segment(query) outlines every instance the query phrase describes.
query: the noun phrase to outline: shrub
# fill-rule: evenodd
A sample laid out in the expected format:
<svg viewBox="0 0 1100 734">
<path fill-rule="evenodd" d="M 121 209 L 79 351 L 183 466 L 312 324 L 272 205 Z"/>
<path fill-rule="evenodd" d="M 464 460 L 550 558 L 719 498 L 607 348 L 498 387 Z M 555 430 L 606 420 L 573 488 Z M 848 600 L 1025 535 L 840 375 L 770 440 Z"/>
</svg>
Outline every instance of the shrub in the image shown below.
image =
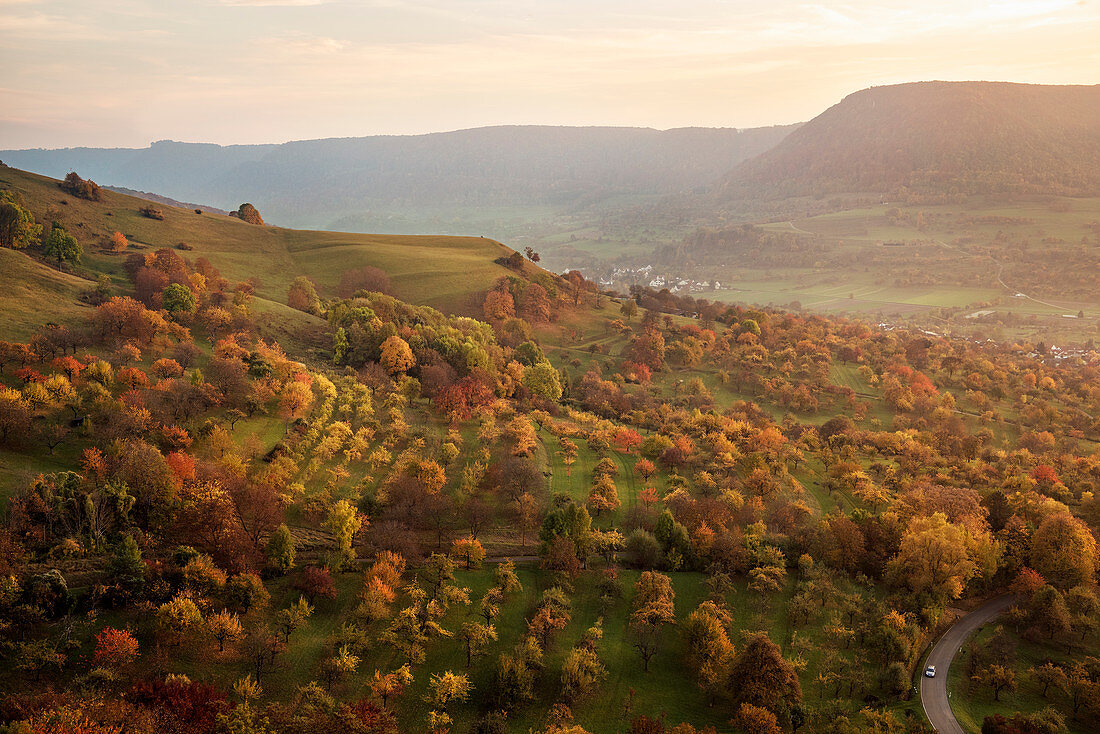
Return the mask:
<svg viewBox="0 0 1100 734">
<path fill-rule="evenodd" d="M 231 213 L 246 223 L 263 226 L 264 222 L 256 207 L 249 203 L 243 203 L 236 212 Z"/>
<path fill-rule="evenodd" d="M 101 201 L 101 192 L 100 188 L 94 181 L 82 179 L 76 172 L 70 172 L 59 185 L 61 189 L 76 197 L 91 201 Z"/>
</svg>

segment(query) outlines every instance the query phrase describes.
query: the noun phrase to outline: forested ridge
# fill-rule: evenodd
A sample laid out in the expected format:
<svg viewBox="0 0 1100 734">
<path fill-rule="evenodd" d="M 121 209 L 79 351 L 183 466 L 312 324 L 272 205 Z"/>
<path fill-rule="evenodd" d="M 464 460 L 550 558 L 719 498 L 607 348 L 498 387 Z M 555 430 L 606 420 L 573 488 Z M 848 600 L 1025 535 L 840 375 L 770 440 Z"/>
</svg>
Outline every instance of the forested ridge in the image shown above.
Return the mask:
<svg viewBox="0 0 1100 734">
<path fill-rule="evenodd" d="M 1100 86 L 1050 86 L 987 82 L 922 82 L 867 89 L 854 93 L 799 128 L 772 149 L 736 167 L 715 189 L 715 196 L 724 201 L 737 198 L 827 195 L 843 192 L 863 192 L 894 195 L 915 192 L 925 194 L 1026 194 L 1095 195 L 1100 189 Z"/>
</svg>

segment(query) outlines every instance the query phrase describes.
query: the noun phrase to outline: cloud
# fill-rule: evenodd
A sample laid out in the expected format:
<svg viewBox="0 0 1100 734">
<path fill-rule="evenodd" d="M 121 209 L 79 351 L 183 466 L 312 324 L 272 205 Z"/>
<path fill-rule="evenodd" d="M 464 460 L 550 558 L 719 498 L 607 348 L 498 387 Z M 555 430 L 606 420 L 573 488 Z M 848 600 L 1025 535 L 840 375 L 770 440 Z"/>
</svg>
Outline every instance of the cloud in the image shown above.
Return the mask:
<svg viewBox="0 0 1100 734">
<path fill-rule="evenodd" d="M 8 15 L 0 14 L 0 34 L 9 34 L 22 41 L 33 39 L 66 40 L 86 40 L 101 39 L 106 36 L 101 30 L 76 22 L 66 17 L 36 12 L 28 15 Z"/>
<path fill-rule="evenodd" d="M 316 6 L 325 4 L 330 0 L 217 0 L 221 5 L 239 7 L 299 7 Z"/>
</svg>

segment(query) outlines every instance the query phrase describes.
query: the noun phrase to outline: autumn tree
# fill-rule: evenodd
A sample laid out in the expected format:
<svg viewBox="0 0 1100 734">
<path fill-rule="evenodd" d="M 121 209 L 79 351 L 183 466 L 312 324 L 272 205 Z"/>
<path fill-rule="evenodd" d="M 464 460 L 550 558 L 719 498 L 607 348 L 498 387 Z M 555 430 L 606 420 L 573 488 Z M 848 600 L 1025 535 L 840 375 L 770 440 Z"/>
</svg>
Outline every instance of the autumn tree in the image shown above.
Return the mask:
<svg viewBox="0 0 1100 734">
<path fill-rule="evenodd" d="M 36 242 L 41 235 L 42 226 L 36 223 L 33 214 L 11 199 L 4 191 L 0 196 L 0 246 L 15 249 L 23 249 Z"/>
<path fill-rule="evenodd" d="M 689 663 L 695 670 L 701 687 L 708 692 L 715 692 L 725 680 L 734 658 L 735 648 L 728 635 L 732 621 L 728 611 L 714 602 L 707 600 L 689 614 L 683 628 L 683 637 L 686 644 Z"/>
<path fill-rule="evenodd" d="M 497 633 L 495 627 L 491 624 L 484 624 L 472 622 L 464 622 L 457 635 L 462 644 L 467 656 L 466 668 L 470 668 L 473 658 L 481 655 L 488 644 L 497 639 Z"/>
<path fill-rule="evenodd" d="M 1096 568 L 1096 542 L 1087 525 L 1070 514 L 1063 512 L 1051 516 L 1042 521 L 1031 538 L 1031 566 L 1050 583 L 1063 590 L 1093 582 Z"/>
<path fill-rule="evenodd" d="M 101 189 L 94 181 L 81 178 L 75 171 L 70 171 L 66 176 L 64 180 L 58 184 L 61 189 L 74 196 L 80 198 L 90 201 L 101 201 Z"/>
<path fill-rule="evenodd" d="M 320 315 L 321 309 L 321 303 L 314 284 L 307 276 L 297 276 L 288 288 L 287 305 L 297 310 L 316 315 Z"/>
<path fill-rule="evenodd" d="M 1064 689 L 1068 680 L 1064 669 L 1050 662 L 1046 662 L 1040 666 L 1029 668 L 1028 673 L 1037 686 L 1042 687 L 1041 695 L 1045 698 L 1051 685 L 1057 689 Z"/>
<path fill-rule="evenodd" d="M 312 615 L 314 610 L 304 597 L 300 597 L 297 601 L 288 607 L 277 612 L 275 620 L 278 627 L 283 634 L 284 642 L 288 642 L 291 634 L 307 622 Z"/>
<path fill-rule="evenodd" d="M 467 700 L 473 688 L 467 676 L 463 675 L 457 675 L 448 670 L 440 674 L 431 674 L 429 686 L 429 693 L 425 700 L 436 710 L 445 713 L 450 705 Z"/>
<path fill-rule="evenodd" d="M 568 652 L 562 664 L 561 682 L 562 696 L 567 702 L 574 703 L 590 694 L 600 682 L 607 677 L 607 671 L 600 659 L 596 647 L 603 634 L 601 621 L 597 621 L 595 625 L 588 630 L 580 643 Z"/>
<path fill-rule="evenodd" d="M 477 539 L 470 537 L 455 540 L 452 545 L 451 552 L 452 557 L 463 562 L 466 570 L 476 569 L 480 567 L 485 558 L 485 550 Z"/>
<path fill-rule="evenodd" d="M 291 587 L 303 593 L 312 605 L 317 598 L 333 600 L 338 596 L 335 581 L 328 569 L 315 566 L 307 566 L 293 583 Z"/>
<path fill-rule="evenodd" d="M 385 293 L 391 293 L 392 287 L 388 275 L 379 268 L 371 266 L 365 266 L 360 268 L 344 271 L 337 288 L 337 294 L 342 298 L 351 298 L 357 291 L 367 291 Z"/>
<path fill-rule="evenodd" d="M 588 496 L 586 504 L 598 518 L 605 511 L 612 512 L 618 508 L 621 503 L 619 499 L 615 482 L 611 476 L 601 475 L 596 478 Z"/>
<path fill-rule="evenodd" d="M 506 287 L 495 287 L 487 293 L 483 306 L 483 311 L 487 321 L 498 323 L 515 316 L 515 305 L 513 296 Z"/>
<path fill-rule="evenodd" d="M 139 652 L 139 642 L 129 630 L 120 630 L 107 626 L 95 635 L 95 649 L 93 657 L 93 664 L 98 667 L 116 671 L 127 666 L 135 660 Z"/>
<path fill-rule="evenodd" d="M 502 595 L 518 592 L 524 589 L 515 571 L 515 564 L 511 559 L 507 559 L 498 564 L 493 576 L 496 587 L 500 590 Z"/>
<path fill-rule="evenodd" d="M 336 545 L 336 553 L 333 564 L 334 568 L 341 568 L 353 561 L 355 557 L 353 546 L 354 537 L 363 526 L 363 521 L 355 508 L 346 500 L 339 500 L 331 509 L 325 523 L 325 527 L 333 534 Z"/>
<path fill-rule="evenodd" d="M 526 538 L 538 525 L 540 517 L 540 507 L 536 498 L 529 492 L 524 492 L 512 503 L 512 509 L 521 533 L 521 548 L 526 548 Z"/>
<path fill-rule="evenodd" d="M 642 656 L 645 671 L 648 672 L 650 660 L 657 654 L 661 630 L 666 624 L 675 624 L 674 595 L 669 576 L 652 571 L 646 571 L 641 574 L 635 585 L 635 596 L 633 602 L 633 611 L 630 618 L 630 629 L 635 641 L 634 646 Z"/>
<path fill-rule="evenodd" d="M 129 243 L 125 235 L 119 231 L 115 231 L 111 236 L 107 247 L 114 253 L 123 253 L 129 245 Z"/>
<path fill-rule="evenodd" d="M 249 203 L 242 203 L 239 207 L 233 214 L 238 218 L 247 223 L 255 225 L 263 226 L 264 222 L 256 207 Z"/>
<path fill-rule="evenodd" d="M 739 706 L 736 716 L 729 722 L 747 734 L 781 734 L 782 730 L 780 727 L 775 713 L 767 708 L 744 702 Z"/>
<path fill-rule="evenodd" d="M 913 518 L 902 540 L 897 557 L 890 563 L 890 572 L 896 581 L 907 586 L 916 593 L 930 592 L 946 599 L 959 598 L 966 583 L 978 573 L 979 567 L 968 550 L 973 544 L 967 530 L 949 522 L 943 513 L 937 512 L 930 516 Z"/>
<path fill-rule="evenodd" d="M 999 702 L 999 695 L 1002 690 L 1012 691 L 1016 689 L 1016 673 L 1011 669 L 1004 666 L 993 664 L 982 669 L 974 676 L 974 680 L 980 684 L 989 687 L 994 693 L 994 700 Z"/>
<path fill-rule="evenodd" d="M 280 413 L 288 423 L 306 414 L 314 402 L 314 394 L 309 384 L 298 380 L 292 380 L 285 385 L 279 398 L 279 407 Z"/>
<path fill-rule="evenodd" d="M 792 664 L 784 659 L 779 648 L 764 634 L 757 634 L 748 639 L 741 652 L 733 662 L 728 679 L 728 689 L 735 705 L 746 703 L 767 709 L 775 713 L 801 702 L 802 692 L 797 673 Z"/>
<path fill-rule="evenodd" d="M 174 646 L 181 644 L 186 633 L 202 624 L 203 619 L 201 611 L 190 594 L 183 592 L 158 607 L 156 615 L 158 628 L 167 644 Z"/>
<path fill-rule="evenodd" d="M 242 634 L 242 628 L 238 614 L 226 610 L 222 610 L 208 616 L 206 622 L 207 628 L 211 635 L 218 643 L 220 652 L 224 651 L 225 642 L 239 638 Z"/>
<path fill-rule="evenodd" d="M 399 336 L 394 335 L 387 338 L 382 344 L 380 362 L 387 372 L 394 377 L 404 374 L 415 366 L 415 358 L 411 349 L 406 341 Z"/>
<path fill-rule="evenodd" d="M 414 681 L 410 666 L 406 664 L 392 672 L 384 674 L 376 669 L 368 685 L 373 695 L 382 701 L 383 708 L 387 707 L 390 700 L 399 696 Z"/>
</svg>

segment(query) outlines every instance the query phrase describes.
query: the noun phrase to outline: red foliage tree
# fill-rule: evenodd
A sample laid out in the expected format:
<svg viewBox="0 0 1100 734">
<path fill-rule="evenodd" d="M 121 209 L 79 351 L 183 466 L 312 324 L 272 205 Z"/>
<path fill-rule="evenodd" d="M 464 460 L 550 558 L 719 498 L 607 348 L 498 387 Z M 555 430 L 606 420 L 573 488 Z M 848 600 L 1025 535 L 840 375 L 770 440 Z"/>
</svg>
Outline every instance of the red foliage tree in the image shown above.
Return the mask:
<svg viewBox="0 0 1100 734">
<path fill-rule="evenodd" d="M 311 566 L 304 568 L 293 584 L 293 588 L 303 593 L 311 604 L 318 598 L 335 599 L 337 595 L 337 591 L 334 579 L 328 569 Z"/>
<path fill-rule="evenodd" d="M 94 666 L 117 670 L 133 662 L 139 652 L 139 645 L 137 640 L 131 632 L 110 627 L 106 627 L 95 635 L 96 645 L 93 658 Z"/>
</svg>

